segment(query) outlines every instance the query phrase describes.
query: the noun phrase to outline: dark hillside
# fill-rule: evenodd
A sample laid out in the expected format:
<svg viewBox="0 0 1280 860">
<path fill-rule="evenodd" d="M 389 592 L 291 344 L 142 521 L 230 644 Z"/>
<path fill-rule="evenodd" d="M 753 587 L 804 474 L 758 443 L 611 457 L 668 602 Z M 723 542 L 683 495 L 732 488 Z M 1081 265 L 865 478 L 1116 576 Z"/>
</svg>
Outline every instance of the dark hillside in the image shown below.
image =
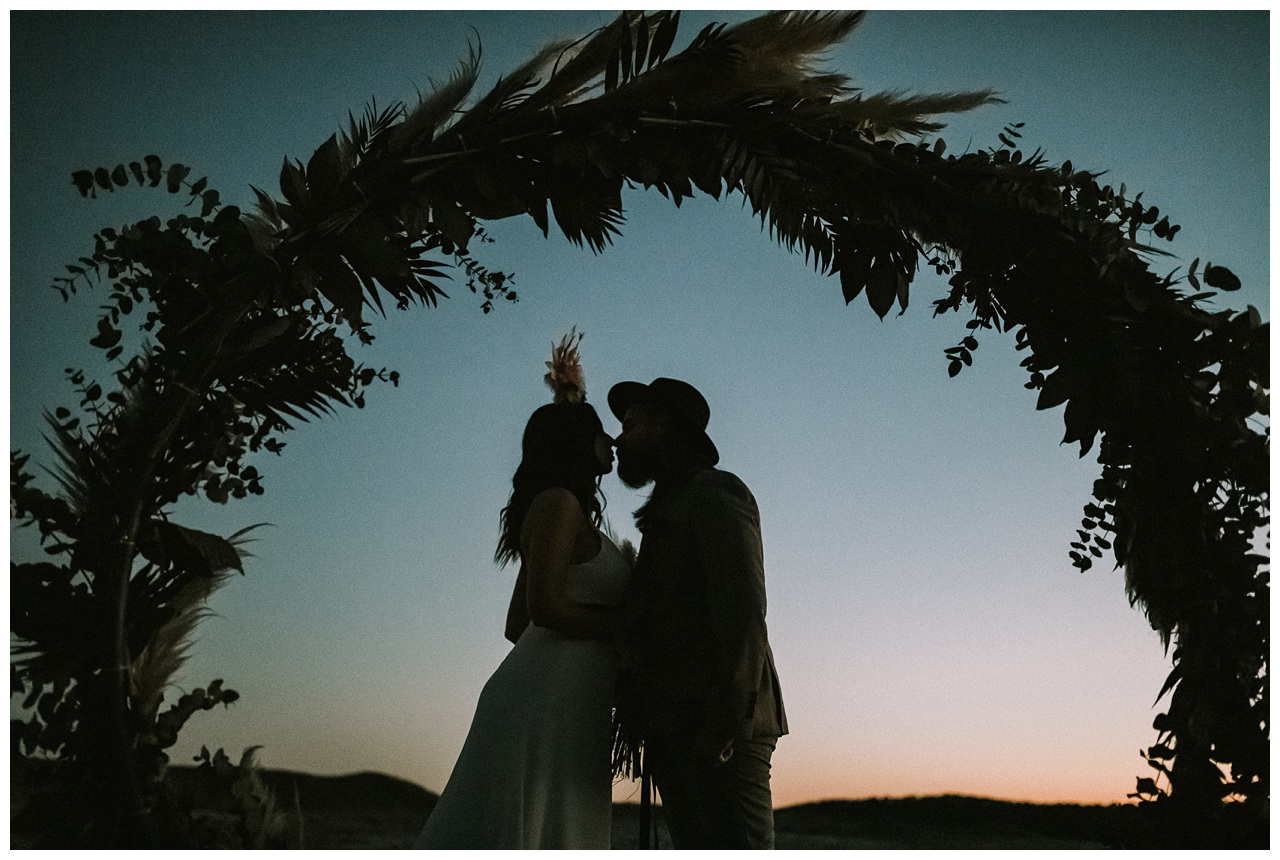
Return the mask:
<svg viewBox="0 0 1280 860">
<path fill-rule="evenodd" d="M 1087 806 L 1068 804 L 1039 805 L 963 796 L 940 796 L 848 801 L 825 801 L 781 809 L 775 814 L 778 831 L 810 839 L 819 835 L 840 840 L 856 839 L 870 847 L 926 849 L 939 848 L 1031 848 L 1052 849 L 1129 847 L 1138 812 L 1135 806 Z"/>
<path fill-rule="evenodd" d="M 1148 812 L 1132 805 L 1031 804 L 952 795 L 890 799 L 832 800 L 785 807 L 775 811 L 778 849 L 1095 849 L 1207 847 L 1269 848 L 1266 822 L 1247 824 L 1238 814 L 1244 810 L 1230 807 L 1219 833 L 1196 840 L 1205 844 L 1190 845 Z M 303 847 L 311 849 L 409 848 L 438 796 L 415 784 L 382 774 L 367 772 L 334 777 L 267 769 L 259 773 L 283 811 L 301 810 Z M 49 776 L 49 767 L 17 757 L 11 762 L 11 848 L 36 847 L 38 835 L 57 823 L 56 810 L 37 810 L 31 791 Z M 172 767 L 168 776 L 178 804 L 195 811 L 204 835 L 229 834 L 228 845 L 234 844 L 235 819 L 225 798 L 212 797 L 203 774 L 192 767 Z M 633 802 L 614 805 L 613 848 L 637 848 L 640 807 Z M 655 809 L 658 827 L 657 847 L 671 848 L 660 807 Z"/>
</svg>

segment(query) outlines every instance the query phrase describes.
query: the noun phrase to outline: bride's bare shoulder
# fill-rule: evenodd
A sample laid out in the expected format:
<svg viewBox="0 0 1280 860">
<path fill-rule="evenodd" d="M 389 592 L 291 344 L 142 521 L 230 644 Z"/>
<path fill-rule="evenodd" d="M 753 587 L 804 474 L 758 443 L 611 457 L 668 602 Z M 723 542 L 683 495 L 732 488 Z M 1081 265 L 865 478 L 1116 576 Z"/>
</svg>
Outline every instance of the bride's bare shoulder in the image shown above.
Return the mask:
<svg viewBox="0 0 1280 860">
<path fill-rule="evenodd" d="M 534 530 L 559 529 L 577 531 L 585 521 L 580 502 L 573 493 L 563 487 L 550 487 L 536 495 L 531 503 L 522 528 L 522 537 L 526 538 Z"/>
<path fill-rule="evenodd" d="M 542 491 L 531 500 L 529 515 L 537 514 L 541 516 L 564 516 L 570 514 L 576 514 L 581 516 L 581 506 L 576 496 L 566 488 L 554 486 Z"/>
</svg>

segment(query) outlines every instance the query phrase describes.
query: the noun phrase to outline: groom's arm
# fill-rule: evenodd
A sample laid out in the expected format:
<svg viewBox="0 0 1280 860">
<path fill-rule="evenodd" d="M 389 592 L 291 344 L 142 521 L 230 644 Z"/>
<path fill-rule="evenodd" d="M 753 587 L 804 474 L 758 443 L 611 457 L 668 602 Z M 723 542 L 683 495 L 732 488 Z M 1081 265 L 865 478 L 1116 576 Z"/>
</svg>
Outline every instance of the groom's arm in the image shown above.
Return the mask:
<svg viewBox="0 0 1280 860">
<path fill-rule="evenodd" d="M 708 702 L 708 711 L 699 741 L 706 751 L 740 737 L 750 737 L 759 685 L 766 659 L 766 602 L 763 554 L 758 507 L 748 488 L 733 474 L 709 471 L 696 478 L 691 508 L 698 559 L 703 571 L 716 656 Z"/>
</svg>

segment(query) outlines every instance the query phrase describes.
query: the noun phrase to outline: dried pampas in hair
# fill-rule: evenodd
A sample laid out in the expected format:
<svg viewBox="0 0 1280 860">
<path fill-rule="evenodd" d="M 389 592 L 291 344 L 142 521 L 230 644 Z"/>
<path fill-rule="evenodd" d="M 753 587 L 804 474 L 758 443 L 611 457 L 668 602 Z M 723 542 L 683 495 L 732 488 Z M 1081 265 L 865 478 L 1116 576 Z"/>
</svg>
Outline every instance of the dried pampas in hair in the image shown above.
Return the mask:
<svg viewBox="0 0 1280 860">
<path fill-rule="evenodd" d="M 584 335 L 576 332 L 576 325 L 561 341 L 558 345 L 553 342 L 552 360 L 545 363 L 549 370 L 543 378 L 552 390 L 554 403 L 576 403 L 586 401 L 586 392 L 578 347 Z"/>
</svg>

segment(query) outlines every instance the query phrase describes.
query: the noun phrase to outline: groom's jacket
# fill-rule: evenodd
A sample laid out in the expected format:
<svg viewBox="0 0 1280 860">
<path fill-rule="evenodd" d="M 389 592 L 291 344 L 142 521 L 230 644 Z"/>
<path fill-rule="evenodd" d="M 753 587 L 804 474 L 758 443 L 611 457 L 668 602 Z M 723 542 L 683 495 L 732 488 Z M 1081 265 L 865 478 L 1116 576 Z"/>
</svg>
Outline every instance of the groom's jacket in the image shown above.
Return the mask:
<svg viewBox="0 0 1280 860">
<path fill-rule="evenodd" d="M 773 658 L 767 637 L 765 582 L 759 512 L 754 498 L 742 480 L 728 472 L 707 468 L 649 509 L 636 566 L 635 649 L 631 656 L 645 729 L 666 734 L 695 734 L 703 730 L 709 737 L 742 738 L 786 735 L 787 724 Z"/>
</svg>

